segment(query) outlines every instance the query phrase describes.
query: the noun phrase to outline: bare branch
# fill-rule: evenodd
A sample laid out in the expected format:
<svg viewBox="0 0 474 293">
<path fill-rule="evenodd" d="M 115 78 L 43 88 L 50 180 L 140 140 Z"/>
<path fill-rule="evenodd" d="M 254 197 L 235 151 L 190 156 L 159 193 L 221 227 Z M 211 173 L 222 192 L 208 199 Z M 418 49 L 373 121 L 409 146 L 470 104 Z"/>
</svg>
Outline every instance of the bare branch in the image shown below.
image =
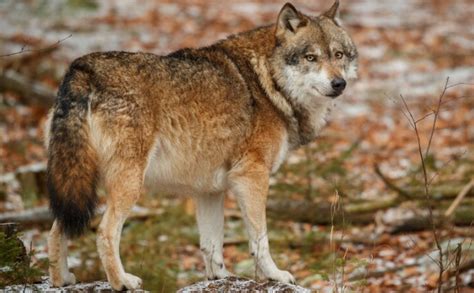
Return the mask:
<svg viewBox="0 0 474 293">
<path fill-rule="evenodd" d="M 449 77 L 447 77 L 446 80 L 446 82 L 443 90 L 438 99 L 438 102 L 436 110 L 434 112 L 434 117 L 430 135 L 429 138 L 428 144 L 425 153 L 425 159 L 429 154 L 429 153 L 433 137 L 435 131 L 436 125 L 439 115 L 439 113 L 443 98 L 447 90 L 449 81 Z"/>
<path fill-rule="evenodd" d="M 402 101 L 405 108 L 405 109 L 410 117 L 409 116 L 409 121 L 410 123 L 414 123 L 415 121 L 415 119 L 405 99 L 401 93 L 400 96 L 400 97 Z M 416 126 L 416 125 L 417 124 L 413 125 Z"/>
<path fill-rule="evenodd" d="M 456 101 L 462 99 L 466 99 L 473 98 L 474 96 L 459 96 L 461 97 L 457 97 L 448 99 L 443 98 L 443 103 L 442 101 L 441 106 L 443 106 L 454 101 Z M 421 117 L 416 120 L 416 123 L 418 123 L 424 120 L 428 117 L 435 114 L 435 110 L 431 108 L 430 112 L 425 114 Z M 444 109 L 439 109 L 439 113 L 440 112 Z"/>
<path fill-rule="evenodd" d="M 447 86 L 446 89 L 447 89 L 463 85 L 472 86 L 474 86 L 474 84 L 473 83 L 469 83 L 459 82 L 461 83 L 457 83 Z"/>
<path fill-rule="evenodd" d="M 68 36 L 61 39 L 56 42 L 55 43 L 43 48 L 33 49 L 26 49 L 26 45 L 23 45 L 19 51 L 7 54 L 1 55 L 0 54 L 0 58 L 12 56 L 24 53 L 31 52 L 35 52 L 48 50 L 54 48 L 58 46 L 63 42 L 72 37 L 72 34 L 68 35 Z"/>
<path fill-rule="evenodd" d="M 380 177 L 387 187 L 395 191 L 400 195 L 406 199 L 411 200 L 413 199 L 413 196 L 407 191 L 399 187 L 395 184 L 392 182 L 393 181 L 386 176 L 385 176 L 377 163 L 374 163 L 373 167 L 376 174 Z"/>
<path fill-rule="evenodd" d="M 21 101 L 28 104 L 32 104 L 46 106 L 50 106 L 53 104 L 56 95 L 54 91 L 40 83 L 35 81 L 32 81 L 16 72 L 11 70 L 7 70 L 0 75 L 0 90 L 5 91 L 11 91 L 16 93 L 20 95 Z"/>
<path fill-rule="evenodd" d="M 422 149 L 420 134 L 418 130 L 417 123 L 417 119 L 415 119 L 406 102 L 406 101 L 401 94 L 400 97 L 410 118 L 409 121 L 414 128 L 415 134 L 417 141 L 418 151 L 421 162 L 423 174 L 424 184 L 425 197 L 428 204 L 429 218 L 431 226 L 436 247 L 439 252 L 439 258 L 437 262 L 439 268 L 438 283 L 438 287 L 437 289 L 438 293 L 442 293 L 442 285 L 443 281 L 442 277 L 445 270 L 443 259 L 444 257 L 442 248 L 439 239 L 433 214 L 432 199 L 429 189 L 430 181 L 428 180 L 427 169 L 425 161 L 426 157 L 429 155 L 429 151 L 436 128 L 436 126 L 438 119 L 440 107 L 441 107 L 443 98 L 446 92 L 449 80 L 449 77 L 448 77 L 442 92 L 439 97 L 437 107 L 434 111 L 434 117 L 429 138 L 428 145 L 424 153 Z M 404 112 L 405 117 L 409 118 L 408 117 Z"/>
</svg>

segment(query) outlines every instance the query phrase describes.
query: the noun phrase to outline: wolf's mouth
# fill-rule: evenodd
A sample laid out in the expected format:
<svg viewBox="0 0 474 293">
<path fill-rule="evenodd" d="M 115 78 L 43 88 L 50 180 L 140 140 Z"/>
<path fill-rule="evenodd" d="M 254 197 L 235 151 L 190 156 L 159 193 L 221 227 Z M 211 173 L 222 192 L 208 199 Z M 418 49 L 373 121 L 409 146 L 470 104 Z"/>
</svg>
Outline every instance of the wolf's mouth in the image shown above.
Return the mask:
<svg viewBox="0 0 474 293">
<path fill-rule="evenodd" d="M 312 87 L 312 88 L 317 91 L 320 95 L 334 99 L 341 95 L 344 92 L 342 91 L 334 91 L 334 90 L 329 93 L 330 94 L 324 93 L 323 93 L 315 86 Z"/>
<path fill-rule="evenodd" d="M 336 98 L 342 94 L 342 90 L 341 92 L 336 92 L 326 95 L 327 97 Z"/>
</svg>

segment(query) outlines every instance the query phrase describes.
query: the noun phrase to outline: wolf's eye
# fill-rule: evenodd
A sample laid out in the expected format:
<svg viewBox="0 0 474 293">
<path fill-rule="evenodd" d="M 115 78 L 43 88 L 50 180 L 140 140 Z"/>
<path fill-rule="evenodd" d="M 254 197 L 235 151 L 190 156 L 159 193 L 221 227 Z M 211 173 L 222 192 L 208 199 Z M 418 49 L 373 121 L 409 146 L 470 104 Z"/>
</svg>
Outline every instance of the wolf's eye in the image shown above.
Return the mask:
<svg viewBox="0 0 474 293">
<path fill-rule="evenodd" d="M 316 55 L 310 54 L 309 54 L 305 56 L 306 60 L 310 62 L 315 62 L 317 59 Z"/>
<path fill-rule="evenodd" d="M 334 56 L 336 57 L 334 58 L 341 59 L 342 59 L 344 55 L 343 52 L 339 51 L 337 51 Z"/>
</svg>

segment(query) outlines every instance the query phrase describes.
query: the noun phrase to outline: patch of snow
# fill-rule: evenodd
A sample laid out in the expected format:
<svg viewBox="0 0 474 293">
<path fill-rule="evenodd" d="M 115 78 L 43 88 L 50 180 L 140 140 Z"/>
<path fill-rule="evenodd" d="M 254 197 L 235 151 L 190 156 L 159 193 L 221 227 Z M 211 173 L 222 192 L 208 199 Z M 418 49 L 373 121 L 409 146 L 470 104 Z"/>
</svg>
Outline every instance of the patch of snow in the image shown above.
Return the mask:
<svg viewBox="0 0 474 293">
<path fill-rule="evenodd" d="M 339 112 L 341 112 L 345 114 L 345 116 L 354 117 L 366 115 L 370 113 L 371 109 L 369 105 L 360 103 L 361 104 L 348 104 L 340 105 L 338 108 Z"/>
<path fill-rule="evenodd" d="M 387 50 L 387 46 L 382 44 L 383 45 L 371 46 L 360 46 L 358 49 L 360 55 L 366 57 L 364 58 L 373 59 L 378 59 L 382 58 L 385 54 Z"/>
<path fill-rule="evenodd" d="M 240 13 L 244 15 L 249 15 L 253 16 L 255 15 L 255 11 L 259 11 L 259 14 L 269 13 L 273 13 L 277 14 L 280 9 L 281 9 L 281 5 L 277 3 L 273 4 L 274 3 L 264 3 L 246 2 L 242 2 L 240 3 L 235 3 L 231 4 L 231 10 Z"/>
</svg>

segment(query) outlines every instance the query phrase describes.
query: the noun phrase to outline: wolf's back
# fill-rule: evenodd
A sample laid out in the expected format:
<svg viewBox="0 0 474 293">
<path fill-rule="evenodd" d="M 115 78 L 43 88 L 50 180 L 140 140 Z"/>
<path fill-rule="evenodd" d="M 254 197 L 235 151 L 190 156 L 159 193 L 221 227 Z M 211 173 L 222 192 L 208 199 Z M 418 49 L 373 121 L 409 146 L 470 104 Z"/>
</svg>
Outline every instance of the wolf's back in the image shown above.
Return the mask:
<svg viewBox="0 0 474 293">
<path fill-rule="evenodd" d="M 90 92 L 89 81 L 92 76 L 86 65 L 79 59 L 72 63 L 59 89 L 58 96 L 52 114 L 47 144 L 48 148 L 47 182 L 50 199 L 50 207 L 54 217 L 65 234 L 70 237 L 78 236 L 84 231 L 94 213 L 97 201 L 96 188 L 98 177 L 97 155 L 90 142 L 89 135 L 89 126 L 87 122 L 88 112 L 90 108 L 89 96 Z"/>
</svg>

